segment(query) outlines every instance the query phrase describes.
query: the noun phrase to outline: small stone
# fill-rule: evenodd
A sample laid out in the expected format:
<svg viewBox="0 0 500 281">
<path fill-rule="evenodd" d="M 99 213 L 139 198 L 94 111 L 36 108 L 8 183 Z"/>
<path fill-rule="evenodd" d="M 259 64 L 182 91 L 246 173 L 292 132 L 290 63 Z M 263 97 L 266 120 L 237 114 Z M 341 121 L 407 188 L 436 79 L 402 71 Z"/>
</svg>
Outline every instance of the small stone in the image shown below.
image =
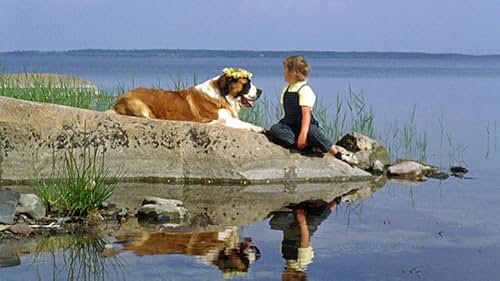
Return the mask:
<svg viewBox="0 0 500 281">
<path fill-rule="evenodd" d="M 164 198 L 148 196 L 143 199 L 142 205 L 150 204 L 167 205 L 183 206 L 184 203 L 182 201 L 173 199 L 164 199 Z"/>
<path fill-rule="evenodd" d="M 13 233 L 15 234 L 28 236 L 34 232 L 32 228 L 28 225 L 23 223 L 19 223 L 12 225 L 9 230 Z"/>
<path fill-rule="evenodd" d="M 42 218 L 46 215 L 46 210 L 45 206 L 38 196 L 34 194 L 21 194 L 18 204 L 16 208 L 16 215 L 22 214 L 26 214 L 31 218 L 38 220 Z"/>
<path fill-rule="evenodd" d="M 469 170 L 465 168 L 460 166 L 452 166 L 450 169 L 451 172 L 453 176 L 460 178 L 463 178 L 468 171 Z"/>
<path fill-rule="evenodd" d="M 465 174 L 468 173 L 468 169 L 464 168 L 466 167 L 456 166 L 452 166 L 450 169 L 451 172 L 454 173 L 461 173 Z"/>
<path fill-rule="evenodd" d="M 174 204 L 144 204 L 138 211 L 137 216 L 139 220 L 143 220 L 154 223 L 179 222 L 184 219 L 185 215 L 186 215 L 187 211 L 184 207 L 178 206 Z"/>
<path fill-rule="evenodd" d="M 128 215 L 128 209 L 124 208 L 120 208 L 116 213 L 116 215 L 118 218 L 127 217 Z"/>
<path fill-rule="evenodd" d="M 121 250 L 117 248 L 110 244 L 106 244 L 102 253 L 102 256 L 106 257 L 110 257 L 115 256 L 119 254 L 120 254 Z"/>
</svg>

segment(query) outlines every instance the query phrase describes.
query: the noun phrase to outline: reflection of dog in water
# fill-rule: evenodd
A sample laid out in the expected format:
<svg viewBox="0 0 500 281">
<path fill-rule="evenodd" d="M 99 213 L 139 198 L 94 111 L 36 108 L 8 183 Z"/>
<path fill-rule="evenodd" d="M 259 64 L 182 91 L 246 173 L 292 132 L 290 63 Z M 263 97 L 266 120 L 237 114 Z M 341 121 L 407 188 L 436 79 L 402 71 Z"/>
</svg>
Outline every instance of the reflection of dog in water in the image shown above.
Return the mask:
<svg viewBox="0 0 500 281">
<path fill-rule="evenodd" d="M 124 250 L 131 251 L 140 256 L 151 255 L 157 255 L 180 254 L 197 257 L 198 260 L 206 264 L 218 267 L 223 272 L 224 278 L 247 273 L 251 264 L 256 260 L 260 258 L 260 250 L 255 246 L 250 238 L 244 238 L 242 242 L 240 240 L 238 228 L 234 227 L 220 232 L 213 231 L 209 232 L 172 233 L 160 232 L 151 233 L 145 232 L 130 238 L 124 237 L 117 237 L 118 240 L 125 241 L 124 246 Z"/>
</svg>

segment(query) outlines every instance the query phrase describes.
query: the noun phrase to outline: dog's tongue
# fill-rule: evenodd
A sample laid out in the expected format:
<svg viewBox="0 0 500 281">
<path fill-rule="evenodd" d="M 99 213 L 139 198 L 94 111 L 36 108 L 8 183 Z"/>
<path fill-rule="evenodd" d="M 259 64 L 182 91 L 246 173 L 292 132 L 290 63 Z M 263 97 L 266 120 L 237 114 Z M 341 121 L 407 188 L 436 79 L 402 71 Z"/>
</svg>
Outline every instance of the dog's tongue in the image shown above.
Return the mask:
<svg viewBox="0 0 500 281">
<path fill-rule="evenodd" d="M 253 101 L 249 100 L 242 96 L 241 99 L 241 104 L 245 107 L 253 107 Z"/>
</svg>

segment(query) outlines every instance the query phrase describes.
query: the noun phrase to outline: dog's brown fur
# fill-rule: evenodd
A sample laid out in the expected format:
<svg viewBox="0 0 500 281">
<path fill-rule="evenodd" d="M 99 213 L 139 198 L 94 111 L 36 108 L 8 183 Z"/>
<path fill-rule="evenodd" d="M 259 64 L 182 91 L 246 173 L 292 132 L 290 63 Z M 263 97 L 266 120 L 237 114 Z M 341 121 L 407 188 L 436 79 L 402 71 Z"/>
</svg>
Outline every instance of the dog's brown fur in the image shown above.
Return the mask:
<svg viewBox="0 0 500 281">
<path fill-rule="evenodd" d="M 124 245 L 124 249 L 128 251 L 132 251 L 137 255 L 141 256 L 148 255 L 183 254 L 191 256 L 202 256 L 207 255 L 210 251 L 223 249 L 226 246 L 224 241 L 218 239 L 218 232 L 184 233 L 166 233 L 158 232 L 156 233 L 149 233 L 137 241 L 131 242 Z"/>
<path fill-rule="evenodd" d="M 119 114 L 160 119 L 184 121 L 192 121 L 205 123 L 218 119 L 218 110 L 225 108 L 231 111 L 234 117 L 238 115 L 229 104 L 223 100 L 216 99 L 208 96 L 198 90 L 191 88 L 178 91 L 169 91 L 158 89 L 137 88 L 120 97 L 114 106 L 114 110 Z"/>
<path fill-rule="evenodd" d="M 206 123 L 218 119 L 218 115 L 219 109 L 225 109 L 229 110 L 234 118 L 238 117 L 237 109 L 227 101 L 237 98 L 237 96 L 250 81 L 244 78 L 234 80 L 223 75 L 217 80 L 211 81 L 211 86 L 217 89 L 221 92 L 226 91 L 225 95 L 218 98 L 210 96 L 193 87 L 177 91 L 173 91 L 157 89 L 139 88 L 131 90 L 123 96 L 119 97 L 114 107 L 114 111 L 119 114 L 159 119 L 185 121 L 190 121 Z"/>
</svg>

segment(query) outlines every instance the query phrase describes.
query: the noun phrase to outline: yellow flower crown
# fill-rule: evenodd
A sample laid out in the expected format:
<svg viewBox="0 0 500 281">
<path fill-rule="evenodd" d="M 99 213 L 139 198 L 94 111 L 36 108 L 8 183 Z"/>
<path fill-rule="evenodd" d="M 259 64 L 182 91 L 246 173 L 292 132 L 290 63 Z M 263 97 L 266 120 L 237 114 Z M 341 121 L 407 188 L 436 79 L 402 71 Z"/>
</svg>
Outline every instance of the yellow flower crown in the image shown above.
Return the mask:
<svg viewBox="0 0 500 281">
<path fill-rule="evenodd" d="M 223 72 L 226 76 L 228 76 L 232 77 L 236 79 L 243 78 L 251 79 L 251 78 L 253 74 L 250 72 L 244 69 L 238 68 L 225 68 L 224 67 Z"/>
</svg>

